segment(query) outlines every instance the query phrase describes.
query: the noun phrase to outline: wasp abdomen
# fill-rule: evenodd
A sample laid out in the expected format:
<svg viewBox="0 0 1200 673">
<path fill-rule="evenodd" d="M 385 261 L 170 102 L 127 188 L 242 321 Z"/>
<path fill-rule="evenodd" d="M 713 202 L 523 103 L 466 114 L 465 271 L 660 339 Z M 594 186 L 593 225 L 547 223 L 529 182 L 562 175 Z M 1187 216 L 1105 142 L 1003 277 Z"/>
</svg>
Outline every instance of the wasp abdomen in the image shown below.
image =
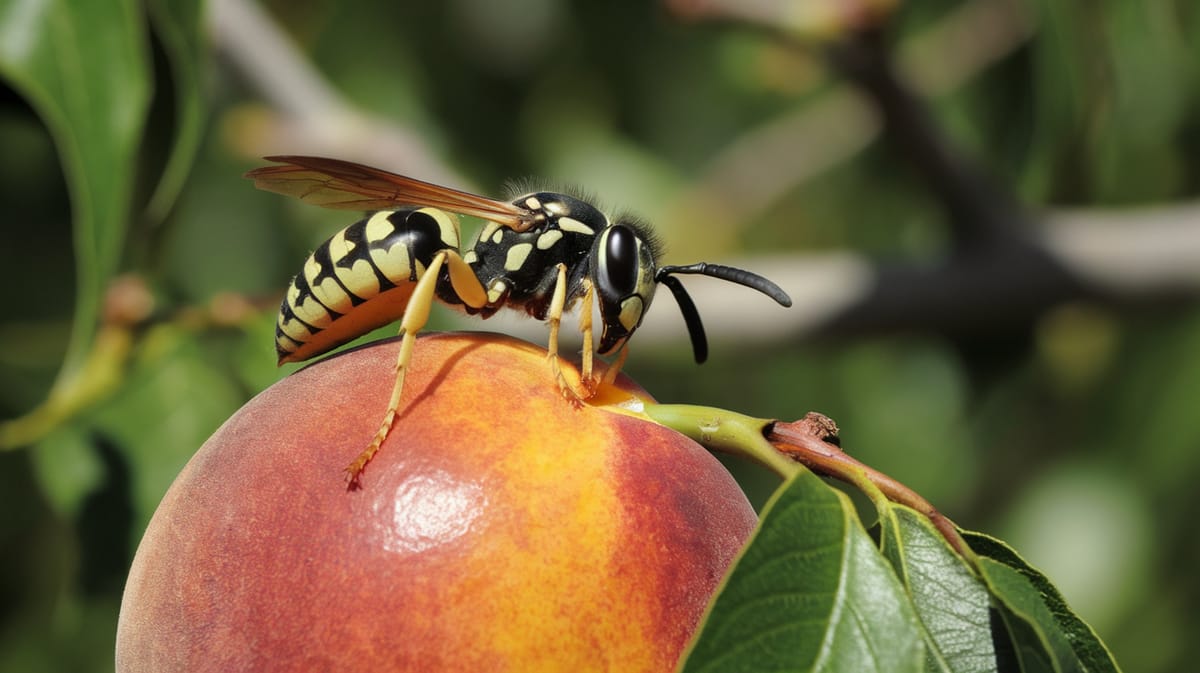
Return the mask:
<svg viewBox="0 0 1200 673">
<path fill-rule="evenodd" d="M 280 363 L 305 360 L 325 352 L 370 330 L 396 320 L 402 315 L 416 282 L 436 255 L 444 249 L 458 250 L 460 236 L 457 216 L 439 209 L 414 207 L 376 213 L 340 231 L 318 246 L 305 262 L 303 269 L 293 280 L 281 305 L 276 328 L 276 345 Z"/>
</svg>

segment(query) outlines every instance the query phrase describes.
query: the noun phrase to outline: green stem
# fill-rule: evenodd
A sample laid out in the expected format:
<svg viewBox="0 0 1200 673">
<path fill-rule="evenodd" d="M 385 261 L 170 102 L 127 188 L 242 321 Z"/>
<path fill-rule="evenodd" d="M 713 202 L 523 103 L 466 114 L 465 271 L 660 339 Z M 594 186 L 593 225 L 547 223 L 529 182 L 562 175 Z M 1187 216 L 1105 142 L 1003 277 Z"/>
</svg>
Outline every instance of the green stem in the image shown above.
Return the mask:
<svg viewBox="0 0 1200 673">
<path fill-rule="evenodd" d="M 766 438 L 766 434 L 773 421 L 755 418 L 722 409 L 691 405 L 649 404 L 644 407 L 644 413 L 655 421 L 685 435 L 711 450 L 743 457 L 766 467 L 785 480 L 793 476 L 802 469 L 800 465 L 778 451 Z"/>
<path fill-rule="evenodd" d="M 117 388 L 123 375 L 122 370 L 129 357 L 133 342 L 133 336 L 127 329 L 106 326 L 100 329 L 81 365 L 60 377 L 45 401 L 22 416 L 0 422 L 0 451 L 24 448 L 36 443 L 82 410 L 104 398 Z"/>
</svg>

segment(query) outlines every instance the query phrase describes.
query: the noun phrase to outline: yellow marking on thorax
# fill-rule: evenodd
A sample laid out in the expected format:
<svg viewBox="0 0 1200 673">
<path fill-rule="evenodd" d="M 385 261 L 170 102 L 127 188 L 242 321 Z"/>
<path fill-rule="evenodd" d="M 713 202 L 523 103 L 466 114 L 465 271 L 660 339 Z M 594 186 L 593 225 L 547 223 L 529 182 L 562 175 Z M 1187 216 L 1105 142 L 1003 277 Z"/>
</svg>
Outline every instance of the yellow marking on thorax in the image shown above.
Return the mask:
<svg viewBox="0 0 1200 673">
<path fill-rule="evenodd" d="M 521 243 L 511 246 L 507 253 L 504 268 L 509 271 L 517 271 L 522 267 L 532 251 L 533 247 L 532 243 Z"/>
<path fill-rule="evenodd" d="M 576 219 L 568 217 L 561 217 L 557 220 L 557 224 L 560 230 L 575 233 L 579 233 L 587 235 L 591 235 L 595 234 L 595 230 L 591 227 Z"/>
<path fill-rule="evenodd" d="M 494 304 L 498 302 L 502 296 L 507 291 L 508 287 L 506 282 L 498 279 L 490 285 L 487 291 L 488 301 L 490 304 Z"/>
<path fill-rule="evenodd" d="M 487 222 L 480 232 L 478 239 L 480 241 L 486 241 L 492 238 L 493 234 L 497 233 L 502 225 L 494 222 Z"/>
<path fill-rule="evenodd" d="M 543 233 L 537 238 L 536 243 L 537 248 L 541 250 L 547 250 L 554 246 L 557 242 L 563 238 L 563 231 L 556 229 L 552 229 Z"/>
</svg>

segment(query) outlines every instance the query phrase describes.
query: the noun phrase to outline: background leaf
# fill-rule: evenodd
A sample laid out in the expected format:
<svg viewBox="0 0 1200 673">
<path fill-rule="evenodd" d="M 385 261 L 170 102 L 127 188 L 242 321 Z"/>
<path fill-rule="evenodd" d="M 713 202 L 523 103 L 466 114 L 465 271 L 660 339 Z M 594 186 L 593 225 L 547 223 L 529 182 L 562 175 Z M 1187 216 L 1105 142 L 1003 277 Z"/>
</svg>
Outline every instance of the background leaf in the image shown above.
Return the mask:
<svg viewBox="0 0 1200 673">
<path fill-rule="evenodd" d="M 72 516 L 78 513 L 84 499 L 101 485 L 105 476 L 103 466 L 93 453 L 93 446 L 85 431 L 77 425 L 70 425 L 59 429 L 39 442 L 32 453 L 34 467 L 38 481 L 51 504 L 63 516 Z"/>
<path fill-rule="evenodd" d="M 94 2 L 87 0 L 4 0 L 0 5 L 0 74 L 31 103 L 54 137 L 71 194 L 74 228 L 76 279 L 76 306 L 71 342 L 62 367 L 60 379 L 74 375 L 92 341 L 98 321 L 104 288 L 114 273 L 123 249 L 135 169 L 135 160 L 150 94 L 150 78 L 144 29 L 138 3 L 133 0 Z"/>
<path fill-rule="evenodd" d="M 140 530 L 146 525 L 170 483 L 198 447 L 241 405 L 243 395 L 213 363 L 193 336 L 163 327 L 153 338 L 135 366 L 122 392 L 96 409 L 90 420 L 95 429 L 116 444 L 132 469 L 131 484 L 136 530 Z"/>
<path fill-rule="evenodd" d="M 173 140 L 169 145 L 169 154 L 155 190 L 146 208 L 148 218 L 154 222 L 160 221 L 174 204 L 184 186 L 200 147 L 206 110 L 206 100 L 203 94 L 204 82 L 204 67 L 208 64 L 207 43 L 202 36 L 205 2 L 201 0 L 149 0 L 146 4 L 150 19 L 169 62 L 172 75 L 174 119 Z"/>
</svg>

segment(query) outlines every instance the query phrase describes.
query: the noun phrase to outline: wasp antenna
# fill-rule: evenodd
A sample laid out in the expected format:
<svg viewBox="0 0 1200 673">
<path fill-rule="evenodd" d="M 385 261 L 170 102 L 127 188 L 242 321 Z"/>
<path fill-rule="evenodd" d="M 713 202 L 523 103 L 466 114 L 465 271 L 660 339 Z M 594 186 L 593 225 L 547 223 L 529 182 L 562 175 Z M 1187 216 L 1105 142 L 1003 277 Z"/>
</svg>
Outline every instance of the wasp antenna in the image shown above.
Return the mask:
<svg viewBox="0 0 1200 673">
<path fill-rule="evenodd" d="M 745 270 L 717 264 L 701 262 L 684 266 L 663 266 L 658 273 L 660 280 L 665 280 L 669 274 L 696 274 L 708 276 L 735 283 L 755 290 L 771 298 L 784 307 L 792 306 L 792 300 L 783 289 L 773 282 L 755 273 Z M 676 294 L 677 300 L 680 295 Z"/>
<path fill-rule="evenodd" d="M 673 295 L 680 309 L 686 324 L 693 347 L 696 363 L 703 363 L 707 358 L 707 340 L 699 313 L 693 301 L 679 280 L 669 275 L 668 267 L 663 267 L 656 275 L 656 280 L 667 287 Z"/>
</svg>

